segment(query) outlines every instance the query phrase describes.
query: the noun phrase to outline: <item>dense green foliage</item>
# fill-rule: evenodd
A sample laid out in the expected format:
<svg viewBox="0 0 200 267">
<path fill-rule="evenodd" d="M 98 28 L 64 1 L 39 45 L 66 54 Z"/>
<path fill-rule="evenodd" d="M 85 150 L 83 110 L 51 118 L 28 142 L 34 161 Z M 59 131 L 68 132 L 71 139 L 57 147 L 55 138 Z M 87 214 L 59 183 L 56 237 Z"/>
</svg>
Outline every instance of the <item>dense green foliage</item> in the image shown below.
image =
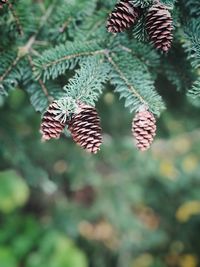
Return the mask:
<svg viewBox="0 0 200 267">
<path fill-rule="evenodd" d="M 156 92 L 155 81 L 160 73 L 165 74 L 172 83 L 176 85 L 179 90 L 192 88 L 187 95 L 191 98 L 198 98 L 199 93 L 199 83 L 194 81 L 197 80 L 200 54 L 199 39 L 198 2 L 180 0 L 174 7 L 175 1 L 162 1 L 171 9 L 174 19 L 174 36 L 173 47 L 168 55 L 159 54 L 149 43 L 145 30 L 145 16 L 141 18 L 133 28 L 133 32 L 124 33 L 113 36 L 105 31 L 106 17 L 112 9 L 115 1 L 111 1 L 106 4 L 102 1 L 96 0 L 89 1 L 85 0 L 72 2 L 63 0 L 53 1 L 44 1 L 44 3 L 32 3 L 28 1 L 21 0 L 9 5 L 5 5 L 1 12 L 0 28 L 1 32 L 1 64 L 0 71 L 1 91 L 5 96 L 13 88 L 19 87 L 29 93 L 32 104 L 37 111 L 44 112 L 52 98 L 59 99 L 62 95 L 67 96 L 62 90 L 64 85 L 69 88 L 74 84 L 72 97 L 76 96 L 75 99 L 94 104 L 102 92 L 103 87 L 99 91 L 99 86 L 107 81 L 106 85 L 112 84 L 121 97 L 125 98 L 125 106 L 134 111 L 138 109 L 140 105 L 146 105 L 154 114 L 159 115 L 165 106 L 161 96 Z M 137 1 L 132 4 L 143 7 L 144 16 L 148 7 L 152 5 L 153 1 Z M 79 68 L 77 76 L 71 77 L 74 73 L 68 70 Z M 178 62 L 173 60 L 177 50 L 180 55 Z M 86 97 L 83 82 L 88 87 Z M 191 64 L 194 69 L 189 71 L 187 65 Z M 181 80 L 186 76 L 187 85 Z M 96 64 L 98 70 L 94 69 Z M 183 64 L 187 67 L 182 68 Z"/>
<path fill-rule="evenodd" d="M 116 36 L 107 33 L 105 28 L 106 18 L 117 1 L 87 0 L 48 0 L 42 1 L 21 0 L 13 2 L 13 10 L 6 4 L 0 11 L 0 103 L 1 107 L 0 120 L 0 267 L 69 267 L 73 266 L 78 267 L 198 267 L 200 262 L 199 254 L 200 192 L 199 166 L 200 154 L 199 114 L 200 86 L 199 70 L 200 62 L 200 2 L 197 0 L 161 1 L 170 7 L 174 21 L 174 39 L 172 49 L 165 55 L 156 51 L 147 39 L 143 18 L 137 24 L 134 29 Z M 96 105 L 102 120 L 104 135 L 104 143 L 98 155 L 92 156 L 75 146 L 64 134 L 61 139 L 41 143 L 39 134 L 40 116 L 35 110 L 42 113 L 53 98 L 60 99 L 64 96 L 72 110 L 77 98 L 91 105 Z M 134 147 L 130 131 L 132 116 L 124 105 L 135 111 L 142 102 L 148 105 L 155 115 L 159 115 L 157 140 L 150 151 L 146 153 L 139 153 Z M 135 4 L 148 8 L 153 2 L 149 0 L 131 0 Z"/>
</svg>

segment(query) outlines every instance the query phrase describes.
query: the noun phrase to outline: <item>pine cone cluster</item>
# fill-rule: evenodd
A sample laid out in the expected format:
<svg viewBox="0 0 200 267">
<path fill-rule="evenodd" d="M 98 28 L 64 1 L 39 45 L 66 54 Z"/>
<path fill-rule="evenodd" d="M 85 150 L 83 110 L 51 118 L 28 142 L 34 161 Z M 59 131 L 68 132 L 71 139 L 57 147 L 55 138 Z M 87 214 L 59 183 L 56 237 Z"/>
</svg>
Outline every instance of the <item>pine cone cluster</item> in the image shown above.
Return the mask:
<svg viewBox="0 0 200 267">
<path fill-rule="evenodd" d="M 81 110 L 78 114 L 75 114 L 69 122 L 69 129 L 71 133 L 73 139 L 76 143 L 89 152 L 96 154 L 100 148 L 100 146 L 102 143 L 102 132 L 100 124 L 100 119 L 95 108 L 83 104 L 80 106 Z"/>
<path fill-rule="evenodd" d="M 87 151 L 91 153 L 96 154 L 100 149 L 102 142 L 102 130 L 100 124 L 100 119 L 96 110 L 94 107 L 81 103 L 77 104 L 78 108 L 76 112 L 69 117 L 67 112 L 63 111 L 67 114 L 67 119 L 63 121 L 61 119 L 63 112 L 60 108 L 58 101 L 53 101 L 49 106 L 47 110 L 44 114 L 42 119 L 40 131 L 42 135 L 42 139 L 45 141 L 55 138 L 58 139 L 63 131 L 66 125 L 67 125 L 70 132 L 73 140 L 80 146 Z M 132 123 L 132 133 L 136 140 L 136 145 L 139 150 L 144 151 L 148 149 L 153 141 L 156 131 L 156 121 L 154 115 L 145 108 L 141 107 L 141 109 L 136 115 Z"/>
<path fill-rule="evenodd" d="M 107 28 L 108 32 L 117 33 L 121 32 L 133 26 L 135 22 L 139 19 L 144 15 L 146 19 L 145 27 L 151 41 L 157 49 L 162 50 L 160 51 L 166 52 L 170 49 L 172 40 L 173 39 L 172 32 L 173 28 L 172 23 L 173 23 L 171 15 L 167 8 L 157 0 L 154 3 L 148 10 L 145 5 L 141 4 L 139 7 L 137 1 L 126 0 L 122 0 L 116 4 L 114 10 L 111 12 L 107 21 Z M 151 4 L 151 1 L 148 1 L 147 4 Z"/>
<path fill-rule="evenodd" d="M 117 4 L 112 12 L 109 16 L 107 23 L 107 28 L 108 32 L 116 33 L 121 32 L 131 27 L 139 17 L 139 8 L 135 7 L 129 3 L 130 2 L 126 0 L 122 0 Z"/>
<path fill-rule="evenodd" d="M 49 106 L 47 110 L 44 114 L 42 120 L 40 131 L 42 135 L 42 140 L 46 141 L 51 139 L 54 138 L 58 139 L 60 136 L 65 127 L 65 123 L 61 122 L 57 117 L 59 109 L 59 107 L 57 103 L 57 101 L 53 101 Z"/>
<path fill-rule="evenodd" d="M 162 51 L 166 52 L 170 49 L 172 40 L 173 39 L 172 34 L 172 28 L 173 30 L 172 24 L 172 20 L 171 15 L 164 5 L 160 4 L 156 4 L 151 7 L 148 11 L 148 13 L 146 17 L 146 28 L 151 40 L 157 49 L 161 49 Z"/>
<path fill-rule="evenodd" d="M 100 124 L 100 119 L 97 112 L 95 108 L 81 103 L 79 103 L 79 107 L 78 112 L 72 115 L 71 119 L 67 119 L 64 123 L 60 118 L 62 118 L 58 116 L 60 113 L 60 109 L 57 101 L 53 101 L 49 106 L 47 110 L 44 114 L 42 119 L 40 131 L 42 135 L 42 140 L 46 141 L 54 138 L 58 139 L 63 131 L 66 125 L 67 125 L 73 139 L 76 143 L 89 152 L 94 153 L 94 154 L 98 152 L 100 148 L 102 141 L 102 132 Z"/>
<path fill-rule="evenodd" d="M 147 110 L 143 110 L 138 112 L 133 120 L 132 125 L 132 133 L 136 140 L 136 145 L 139 150 L 144 151 L 148 149 L 152 143 L 154 138 L 156 134 L 156 122 L 155 118 L 153 114 Z"/>
</svg>

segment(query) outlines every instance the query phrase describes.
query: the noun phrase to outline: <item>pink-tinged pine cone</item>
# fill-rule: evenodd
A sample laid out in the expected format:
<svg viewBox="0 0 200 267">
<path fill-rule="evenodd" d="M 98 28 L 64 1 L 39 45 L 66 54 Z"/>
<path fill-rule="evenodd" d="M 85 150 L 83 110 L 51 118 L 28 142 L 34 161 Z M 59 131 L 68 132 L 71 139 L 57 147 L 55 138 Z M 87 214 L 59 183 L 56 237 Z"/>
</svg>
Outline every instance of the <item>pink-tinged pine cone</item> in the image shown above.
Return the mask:
<svg viewBox="0 0 200 267">
<path fill-rule="evenodd" d="M 68 123 L 69 129 L 71 133 L 73 139 L 76 143 L 89 152 L 92 153 L 96 154 L 99 150 L 102 143 L 102 130 L 100 124 L 100 119 L 97 112 L 95 108 L 84 104 L 80 104 L 80 111 L 78 114 L 74 114 L 71 119 Z"/>
<path fill-rule="evenodd" d="M 139 16 L 139 12 L 140 12 L 139 8 L 133 6 L 129 1 L 121 0 L 117 5 L 116 3 L 114 10 L 111 12 L 107 21 L 107 28 L 108 32 L 114 33 L 118 33 L 123 31 L 129 28 L 135 23 Z"/>
<path fill-rule="evenodd" d="M 170 49 L 173 37 L 172 32 L 173 28 L 172 23 L 173 23 L 172 18 L 170 13 L 163 4 L 159 3 L 157 3 L 150 8 L 146 16 L 146 28 L 150 38 L 152 42 L 156 48 L 163 51 L 163 52 L 167 52 Z"/>
<path fill-rule="evenodd" d="M 146 110 L 142 111 L 140 111 L 138 112 L 133 120 L 132 125 L 132 133 L 136 140 L 136 145 L 139 150 L 144 151 L 150 148 L 156 134 L 156 120 L 153 114 L 150 112 Z"/>
<path fill-rule="evenodd" d="M 57 139 L 61 137 L 60 136 L 65 127 L 65 123 L 61 122 L 57 117 L 59 108 L 57 102 L 55 101 L 53 101 L 49 106 L 47 110 L 44 114 L 43 116 L 41 125 L 40 132 L 42 135 L 42 140 L 45 141 L 49 140 L 53 138 Z"/>
</svg>

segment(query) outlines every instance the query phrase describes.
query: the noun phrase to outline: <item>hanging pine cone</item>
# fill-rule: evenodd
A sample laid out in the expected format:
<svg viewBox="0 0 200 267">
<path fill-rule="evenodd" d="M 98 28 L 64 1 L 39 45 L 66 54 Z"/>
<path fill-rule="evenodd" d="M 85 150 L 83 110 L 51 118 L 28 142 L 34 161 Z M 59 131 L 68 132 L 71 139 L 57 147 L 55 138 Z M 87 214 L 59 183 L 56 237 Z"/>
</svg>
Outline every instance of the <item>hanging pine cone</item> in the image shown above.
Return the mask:
<svg viewBox="0 0 200 267">
<path fill-rule="evenodd" d="M 57 101 L 53 101 L 49 106 L 47 110 L 44 114 L 42 120 L 40 131 L 42 135 L 42 140 L 46 141 L 47 140 L 51 140 L 49 139 L 54 138 L 58 139 L 59 138 L 61 133 L 64 129 L 65 127 L 65 123 L 61 122 L 57 117 L 59 113 L 59 107 Z"/>
<path fill-rule="evenodd" d="M 127 0 L 121 0 L 115 7 L 111 14 L 109 16 L 107 23 L 107 28 L 108 32 L 116 33 L 121 32 L 129 28 L 135 23 L 139 16 L 139 8 L 135 7 Z"/>
<path fill-rule="evenodd" d="M 97 112 L 95 108 L 87 105 L 81 104 L 80 107 L 80 111 L 77 115 L 76 113 L 69 122 L 69 129 L 71 133 L 73 140 L 79 145 L 83 148 L 92 153 L 97 153 L 100 148 L 100 146 L 102 143 L 102 135 L 100 123 L 100 119 Z"/>
<path fill-rule="evenodd" d="M 136 140 L 136 145 L 139 150 L 144 151 L 148 149 L 153 141 L 154 137 L 156 133 L 156 121 L 154 115 L 150 112 L 145 109 L 146 110 L 140 111 L 138 112 L 133 120 L 132 125 L 132 133 Z"/>
<path fill-rule="evenodd" d="M 156 48 L 166 52 L 170 49 L 172 40 L 173 39 L 172 32 L 173 28 L 172 23 L 172 18 L 170 13 L 162 3 L 161 5 L 158 1 L 157 4 L 153 5 L 148 11 L 146 18 L 146 28 L 150 38 Z"/>
</svg>

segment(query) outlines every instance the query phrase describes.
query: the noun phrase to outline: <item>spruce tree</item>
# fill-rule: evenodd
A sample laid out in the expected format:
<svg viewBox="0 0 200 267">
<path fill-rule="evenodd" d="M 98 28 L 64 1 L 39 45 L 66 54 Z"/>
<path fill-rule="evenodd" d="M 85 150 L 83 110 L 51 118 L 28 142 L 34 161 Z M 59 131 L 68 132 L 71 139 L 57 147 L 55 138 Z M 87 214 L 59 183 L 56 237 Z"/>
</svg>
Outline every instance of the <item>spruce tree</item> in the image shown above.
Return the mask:
<svg viewBox="0 0 200 267">
<path fill-rule="evenodd" d="M 119 97 L 124 99 L 124 106 L 136 114 L 143 108 L 152 114 L 157 119 L 166 107 L 162 91 L 156 81 L 160 74 L 165 77 L 195 105 L 200 105 L 200 79 L 199 75 L 200 59 L 200 3 L 196 0 L 122 0 L 118 2 L 114 1 L 90 0 L 62 0 L 44 1 L 22 0 L 16 1 L 8 0 L 0 2 L 0 92 L 2 97 L 7 97 L 11 90 L 20 89 L 26 91 L 30 98 L 30 103 L 42 117 L 41 129 L 48 128 L 48 140 L 56 130 L 55 138 L 60 137 L 61 131 L 66 132 L 64 128 L 72 128 L 70 122 L 79 117 L 78 128 L 73 127 L 73 133 L 82 147 L 90 147 L 90 142 L 98 142 L 98 150 L 101 139 L 98 129 L 98 137 L 96 141 L 96 133 L 92 130 L 92 117 L 94 120 L 94 127 L 100 129 L 99 119 L 94 108 L 101 94 L 107 89 L 112 87 Z M 92 116 L 85 121 L 79 104 L 87 106 L 93 110 Z M 44 125 L 47 114 L 54 120 L 52 124 Z M 148 128 L 142 133 L 143 137 L 149 134 Z M 80 117 L 83 121 L 85 127 L 81 128 Z M 89 131 L 86 124 L 88 120 L 90 124 Z M 88 131 L 84 137 L 84 129 Z M 87 145 L 83 142 L 87 139 Z M 57 127 L 55 131 L 55 120 Z M 79 129 L 81 134 L 79 139 Z M 98 127 L 96 125 L 98 119 Z"/>
</svg>

